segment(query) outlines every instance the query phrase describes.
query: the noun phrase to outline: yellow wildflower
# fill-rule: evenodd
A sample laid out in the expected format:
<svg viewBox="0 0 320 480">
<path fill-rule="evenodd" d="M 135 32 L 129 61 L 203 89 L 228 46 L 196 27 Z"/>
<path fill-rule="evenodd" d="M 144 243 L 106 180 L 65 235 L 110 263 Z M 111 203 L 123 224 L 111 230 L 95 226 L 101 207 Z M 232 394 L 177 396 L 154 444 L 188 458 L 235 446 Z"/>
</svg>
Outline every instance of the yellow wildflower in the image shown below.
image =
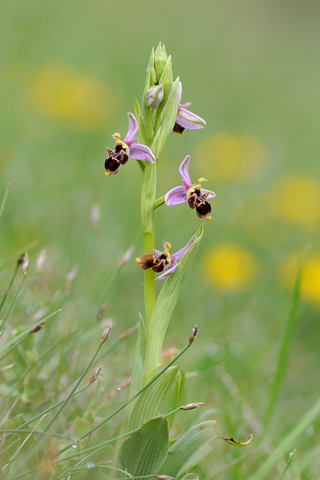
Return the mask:
<svg viewBox="0 0 320 480">
<path fill-rule="evenodd" d="M 257 271 L 257 263 L 255 257 L 246 249 L 239 245 L 231 243 L 211 248 L 205 255 L 202 261 L 202 272 L 205 280 L 215 288 L 225 291 L 235 292 L 245 290 L 250 284 L 254 278 Z"/>
<path fill-rule="evenodd" d="M 256 138 L 249 136 L 233 135 L 226 133 L 219 133 L 202 142 L 198 151 L 196 157 L 201 165 L 206 167 L 207 175 L 211 177 L 216 181 L 230 181 L 245 182 L 254 180 L 259 177 L 264 170 L 266 165 L 266 152 L 262 144 Z"/>
<path fill-rule="evenodd" d="M 316 229 L 320 223 L 320 182 L 313 178 L 305 176 L 287 176 L 279 178 L 275 184 L 273 191 L 270 197 L 271 206 L 273 213 L 278 219 L 299 225 L 300 227 L 312 230 Z"/>
<path fill-rule="evenodd" d="M 112 108 L 110 104 L 113 95 L 105 85 L 97 81 L 74 69 L 58 66 L 47 65 L 36 70 L 32 78 L 29 91 L 31 100 L 36 107 L 42 112 L 49 116 L 65 121 L 80 129 L 89 130 L 96 128 L 105 121 L 106 113 Z"/>
<path fill-rule="evenodd" d="M 320 307 L 320 253 L 316 253 L 309 256 L 302 272 L 300 294 L 301 298 L 319 307 Z M 295 255 L 285 261 L 280 268 L 279 275 L 279 283 L 284 286 L 292 289 L 297 275 L 302 256 Z"/>
</svg>

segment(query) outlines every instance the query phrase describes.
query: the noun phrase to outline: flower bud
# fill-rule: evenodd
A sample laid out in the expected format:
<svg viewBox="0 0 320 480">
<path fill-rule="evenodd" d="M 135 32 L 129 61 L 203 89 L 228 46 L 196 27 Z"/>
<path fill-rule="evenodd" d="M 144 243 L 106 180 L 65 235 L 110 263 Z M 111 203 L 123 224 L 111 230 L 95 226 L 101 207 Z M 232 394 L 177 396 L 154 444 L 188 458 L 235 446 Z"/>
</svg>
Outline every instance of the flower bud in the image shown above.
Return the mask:
<svg viewBox="0 0 320 480">
<path fill-rule="evenodd" d="M 189 346 L 191 346 L 194 341 L 196 337 L 198 326 L 197 324 L 193 329 L 191 334 L 189 338 Z"/>
<path fill-rule="evenodd" d="M 125 253 L 120 260 L 118 264 L 118 268 L 120 269 L 126 265 L 130 259 L 132 254 L 134 250 L 134 246 L 131 246 Z"/>
<path fill-rule="evenodd" d="M 106 303 L 104 303 L 100 308 L 98 312 L 96 313 L 96 317 L 99 322 L 103 317 L 107 311 L 108 307 L 108 304 Z"/>
<path fill-rule="evenodd" d="M 160 44 L 162 43 L 160 42 L 155 52 L 154 57 L 154 63 L 156 75 L 157 82 L 159 82 L 159 80 L 163 72 L 166 63 L 168 58 L 164 45 Z"/>
<path fill-rule="evenodd" d="M 20 255 L 17 260 L 17 266 L 18 266 L 22 265 L 23 262 L 25 257 L 25 254 L 24 253 Z"/>
<path fill-rule="evenodd" d="M 164 475 L 158 475 L 156 474 L 153 476 L 159 480 L 174 480 L 174 478 L 170 476 Z"/>
<path fill-rule="evenodd" d="M 97 229 L 99 225 L 100 215 L 100 209 L 98 204 L 94 204 L 92 207 L 90 217 L 91 230 L 95 230 Z"/>
<path fill-rule="evenodd" d="M 171 56 L 169 56 L 164 67 L 163 71 L 158 83 L 163 85 L 164 93 L 164 102 L 166 102 L 171 92 L 173 84 L 173 78 L 172 63 Z"/>
<path fill-rule="evenodd" d="M 147 102 L 148 106 L 154 109 L 161 103 L 163 99 L 164 93 L 163 85 L 156 85 L 158 86 L 153 86 L 149 88 L 147 96 Z"/>
<path fill-rule="evenodd" d="M 24 257 L 22 268 L 22 270 L 24 277 L 26 277 L 28 272 L 29 262 L 29 258 L 27 252 Z"/>
<path fill-rule="evenodd" d="M 138 324 L 122 333 L 119 338 L 120 338 L 121 341 L 129 337 L 135 333 L 139 327 L 139 322 Z"/>
<path fill-rule="evenodd" d="M 102 365 L 98 367 L 92 374 L 89 380 L 88 384 L 91 385 L 96 381 L 99 375 L 102 368 Z"/>
<path fill-rule="evenodd" d="M 200 402 L 196 403 L 191 403 L 184 405 L 180 407 L 180 410 L 192 410 L 201 406 L 202 404 L 203 406 L 203 402 Z"/>
<path fill-rule="evenodd" d="M 100 342 L 100 346 L 102 346 L 108 338 L 110 334 L 112 326 L 112 320 L 110 320 L 107 325 L 102 334 L 102 336 Z"/>
<path fill-rule="evenodd" d="M 151 54 L 149 60 L 147 68 L 147 73 L 149 80 L 150 78 L 151 84 L 152 84 L 156 83 L 156 79 L 155 62 L 155 57 L 154 48 L 152 48 Z"/>
<path fill-rule="evenodd" d="M 36 263 L 36 272 L 39 273 L 42 271 L 44 263 L 46 259 L 46 249 L 42 249 L 37 258 Z"/>
<path fill-rule="evenodd" d="M 42 329 L 42 328 L 45 324 L 45 322 L 41 322 L 40 324 L 36 325 L 37 326 L 33 328 L 30 332 L 30 334 L 36 333 L 40 330 Z"/>
<path fill-rule="evenodd" d="M 73 269 L 71 271 L 67 276 L 66 281 L 64 288 L 65 294 L 67 295 L 69 294 L 73 283 L 76 277 L 79 267 L 78 265 L 75 265 Z"/>
</svg>

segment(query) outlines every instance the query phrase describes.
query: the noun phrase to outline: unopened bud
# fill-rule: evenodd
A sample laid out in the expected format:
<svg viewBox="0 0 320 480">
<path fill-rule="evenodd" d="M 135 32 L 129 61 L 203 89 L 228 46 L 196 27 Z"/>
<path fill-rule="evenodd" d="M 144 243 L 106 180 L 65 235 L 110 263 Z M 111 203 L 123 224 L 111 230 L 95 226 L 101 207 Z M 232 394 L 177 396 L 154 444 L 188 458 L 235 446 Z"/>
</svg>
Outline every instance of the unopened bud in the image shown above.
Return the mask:
<svg viewBox="0 0 320 480">
<path fill-rule="evenodd" d="M 174 477 L 169 476 L 165 475 L 155 475 L 153 476 L 159 480 L 174 480 Z"/>
<path fill-rule="evenodd" d="M 22 268 L 22 270 L 24 277 L 26 277 L 28 272 L 29 262 L 29 258 L 27 252 L 24 257 Z"/>
<path fill-rule="evenodd" d="M 99 310 L 96 314 L 96 317 L 99 322 L 103 317 L 105 314 L 107 310 L 107 305 L 108 307 L 107 303 L 106 303 L 102 305 Z"/>
<path fill-rule="evenodd" d="M 42 249 L 37 258 L 36 263 L 36 272 L 39 273 L 42 271 L 44 263 L 46 259 L 46 249 Z"/>
<path fill-rule="evenodd" d="M 196 337 L 198 326 L 197 324 L 193 329 L 191 334 L 189 338 L 189 346 L 191 346 L 194 341 Z"/>
<path fill-rule="evenodd" d="M 166 102 L 169 96 L 172 89 L 173 81 L 172 61 L 171 56 L 169 56 L 166 62 L 163 72 L 159 81 L 160 82 L 158 83 L 163 85 L 164 93 L 164 102 Z"/>
<path fill-rule="evenodd" d="M 47 308 L 40 308 L 32 317 L 32 321 L 36 323 L 37 322 L 43 318 L 48 312 L 49 309 Z"/>
<path fill-rule="evenodd" d="M 154 109 L 161 103 L 163 99 L 164 93 L 163 85 L 156 85 L 158 86 L 153 86 L 149 88 L 147 95 L 147 102 L 148 106 Z"/>
<path fill-rule="evenodd" d="M 89 380 L 88 384 L 91 385 L 96 381 L 99 375 L 102 368 L 102 365 L 98 367 L 92 374 Z"/>
<path fill-rule="evenodd" d="M 136 324 L 135 326 L 127 330 L 120 335 L 120 339 L 121 341 L 129 337 L 136 332 L 139 327 L 139 324 Z"/>
<path fill-rule="evenodd" d="M 112 326 L 112 320 L 110 320 L 107 325 L 103 332 L 100 343 L 100 346 L 102 346 L 108 338 L 110 334 Z"/>
<path fill-rule="evenodd" d="M 166 63 L 168 58 L 164 45 L 160 44 L 162 43 L 160 42 L 155 52 L 154 59 L 154 63 L 156 74 L 157 82 L 160 78 L 162 74 Z"/>
<path fill-rule="evenodd" d="M 30 334 L 36 333 L 40 330 L 42 329 L 42 328 L 45 324 L 45 322 L 42 322 L 39 324 L 34 328 L 30 331 Z"/>
<path fill-rule="evenodd" d="M 198 402 L 200 403 L 191 403 L 184 405 L 180 407 L 180 410 L 192 410 L 201 406 L 202 404 L 203 406 L 203 402 Z"/>
<path fill-rule="evenodd" d="M 66 281 L 64 288 L 65 293 L 68 294 L 74 281 L 77 274 L 79 268 L 78 265 L 75 265 L 73 269 L 71 271 L 67 276 Z"/>
<path fill-rule="evenodd" d="M 22 265 L 23 262 L 25 257 L 25 254 L 24 253 L 20 255 L 17 260 L 17 266 L 18 266 Z"/>
<path fill-rule="evenodd" d="M 120 269 L 127 264 L 131 257 L 135 247 L 134 246 L 130 246 L 128 250 L 125 253 L 120 260 L 118 264 L 118 269 Z"/>
<path fill-rule="evenodd" d="M 96 230 L 97 229 L 99 225 L 100 215 L 100 208 L 98 204 L 94 204 L 92 207 L 90 217 L 90 222 L 92 230 Z"/>
</svg>

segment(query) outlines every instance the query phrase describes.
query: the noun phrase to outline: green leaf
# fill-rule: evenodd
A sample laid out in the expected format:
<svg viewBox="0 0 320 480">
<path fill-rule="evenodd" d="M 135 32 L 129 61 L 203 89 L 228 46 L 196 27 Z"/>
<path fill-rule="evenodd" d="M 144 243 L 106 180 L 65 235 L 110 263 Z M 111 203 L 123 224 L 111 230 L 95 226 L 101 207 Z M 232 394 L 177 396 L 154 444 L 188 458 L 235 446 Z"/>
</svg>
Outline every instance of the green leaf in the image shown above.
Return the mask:
<svg viewBox="0 0 320 480">
<path fill-rule="evenodd" d="M 21 433 L 17 432 L 12 436 L 4 441 L 4 443 L 2 446 L 2 451 L 5 452 L 1 454 L 1 461 L 3 466 L 12 458 L 16 451 L 20 448 L 19 455 L 25 453 L 28 449 L 34 443 L 35 439 L 34 435 L 29 433 Z M 25 418 L 23 414 L 18 414 L 18 415 L 9 420 L 5 425 L 5 429 L 11 430 L 17 429 L 26 422 Z M 28 425 L 25 430 L 32 430 Z"/>
<path fill-rule="evenodd" d="M 134 104 L 135 115 L 139 123 L 139 131 L 138 133 L 139 143 L 146 144 L 147 144 L 144 122 L 142 117 L 140 105 L 137 99 L 135 99 Z M 137 160 L 137 163 L 143 172 L 145 167 L 144 162 Z"/>
<path fill-rule="evenodd" d="M 157 381 L 153 383 L 151 387 L 141 394 L 137 401 L 131 414 L 127 428 L 130 431 L 138 427 L 149 419 L 162 414 L 163 415 L 172 411 L 176 408 L 178 403 L 180 379 L 179 377 L 178 366 L 173 366 L 168 369 Z M 172 424 L 174 416 L 172 415 L 169 420 L 169 427 Z"/>
<path fill-rule="evenodd" d="M 195 236 L 196 238 L 195 242 L 192 244 L 178 264 L 177 268 L 173 275 L 168 278 L 161 290 L 150 320 L 150 325 L 147 333 L 148 337 L 147 344 L 145 366 L 146 364 L 146 375 L 143 383 L 146 383 L 153 377 L 161 365 L 161 355 L 164 338 L 172 315 L 183 285 L 203 234 L 203 228 L 202 224 Z"/>
<path fill-rule="evenodd" d="M 20 400 L 24 403 L 37 403 L 41 404 L 45 399 L 45 392 L 46 394 L 45 383 L 41 380 L 31 375 L 26 375 L 24 382 L 24 387 L 23 392 Z"/>
<path fill-rule="evenodd" d="M 138 337 L 136 346 L 132 376 L 130 390 L 130 399 L 142 388 L 143 384 L 143 377 L 145 354 L 145 334 L 146 336 L 145 328 L 142 316 L 140 313 Z"/>
<path fill-rule="evenodd" d="M 130 474 L 134 476 L 151 475 L 157 473 L 167 456 L 169 440 L 169 426 L 166 418 L 159 416 L 150 420 L 144 424 L 138 432 L 134 434 L 121 445 L 119 456 L 123 469 L 127 469 Z"/>
<path fill-rule="evenodd" d="M 147 76 L 143 95 L 142 104 L 144 120 L 145 130 L 147 138 L 151 140 L 153 136 L 154 118 L 154 114 L 153 109 L 150 108 L 147 103 L 147 97 L 149 88 L 153 85 L 153 75 L 152 70 L 148 70 L 147 72 Z"/>
<path fill-rule="evenodd" d="M 177 117 L 178 109 L 178 100 L 179 102 L 178 94 L 180 78 L 178 77 L 173 84 L 172 90 L 168 100 L 165 107 L 165 112 L 164 110 L 162 125 L 157 132 L 158 134 L 155 139 L 151 148 L 156 158 L 158 158 L 168 137 L 172 131 Z"/>
<path fill-rule="evenodd" d="M 167 458 L 164 464 L 162 465 L 160 473 L 165 475 L 169 475 L 175 478 L 179 475 L 185 472 L 196 465 L 208 455 L 212 449 L 212 441 L 219 437 L 214 430 L 214 427 L 217 421 L 206 421 L 194 426 L 189 430 L 178 440 L 170 447 Z"/>
</svg>

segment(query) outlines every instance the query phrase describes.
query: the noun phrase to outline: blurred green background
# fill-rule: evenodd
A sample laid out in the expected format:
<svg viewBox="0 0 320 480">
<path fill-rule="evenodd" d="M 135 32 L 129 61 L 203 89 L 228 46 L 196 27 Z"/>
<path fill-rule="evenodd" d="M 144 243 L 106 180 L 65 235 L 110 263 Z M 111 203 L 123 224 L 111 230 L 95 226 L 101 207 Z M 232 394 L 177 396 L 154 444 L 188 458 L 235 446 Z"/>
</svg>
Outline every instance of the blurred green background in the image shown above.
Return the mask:
<svg viewBox="0 0 320 480">
<path fill-rule="evenodd" d="M 32 274 L 39 250 L 47 249 L 47 260 L 40 286 L 22 300 L 26 324 L 31 313 L 51 301 L 53 293 L 75 264 L 81 263 L 90 235 L 89 217 L 92 204 L 100 204 L 101 221 L 75 292 L 63 315 L 72 328 L 86 321 L 100 293 L 127 247 L 135 245 L 135 256 L 143 254 L 139 215 L 139 200 L 142 176 L 134 160 L 112 178 L 104 177 L 104 146 L 113 147 L 112 132 L 127 132 L 127 111 L 133 111 L 134 97 L 141 98 L 150 50 L 162 40 L 173 59 L 174 76 L 180 76 L 183 86 L 183 102 L 192 101 L 191 110 L 208 121 L 205 130 L 184 132 L 182 136 L 171 135 L 159 165 L 158 196 L 180 183 L 178 167 L 185 155 L 191 154 L 191 178 L 208 177 L 208 187 L 218 194 L 212 202 L 213 220 L 205 226 L 205 234 L 169 329 L 166 346 L 181 348 L 195 323 L 200 323 L 196 345 L 181 362 L 184 369 L 191 374 L 185 396 L 188 401 L 206 400 L 219 421 L 220 434 L 246 437 L 253 429 L 258 438 L 290 302 L 298 265 L 306 246 L 309 253 L 302 280 L 301 298 L 290 362 L 271 429 L 274 444 L 302 415 L 319 394 L 319 359 L 320 261 L 320 227 L 319 44 L 319 2 L 202 0 L 149 2 L 140 0 L 47 2 L 7 0 L 1 3 L 0 188 L 1 197 L 9 180 L 11 187 L 1 222 L 0 263 L 37 239 L 39 243 L 29 250 Z M 117 281 L 109 297 L 109 312 L 119 333 L 136 322 L 143 308 L 142 274 L 132 259 Z M 174 251 L 184 246 L 201 222 L 184 204 L 175 208 L 161 207 L 156 213 L 158 246 L 163 239 L 171 242 Z M 122 379 L 130 373 L 135 340 L 112 359 Z M 14 259 L 0 270 L 0 290 L 5 290 L 13 270 Z M 301 449 L 319 441 L 319 431 L 313 426 L 301 441 Z M 239 454 L 223 446 L 223 453 L 215 468 Z M 86 349 L 81 354 L 85 363 Z"/>
</svg>

